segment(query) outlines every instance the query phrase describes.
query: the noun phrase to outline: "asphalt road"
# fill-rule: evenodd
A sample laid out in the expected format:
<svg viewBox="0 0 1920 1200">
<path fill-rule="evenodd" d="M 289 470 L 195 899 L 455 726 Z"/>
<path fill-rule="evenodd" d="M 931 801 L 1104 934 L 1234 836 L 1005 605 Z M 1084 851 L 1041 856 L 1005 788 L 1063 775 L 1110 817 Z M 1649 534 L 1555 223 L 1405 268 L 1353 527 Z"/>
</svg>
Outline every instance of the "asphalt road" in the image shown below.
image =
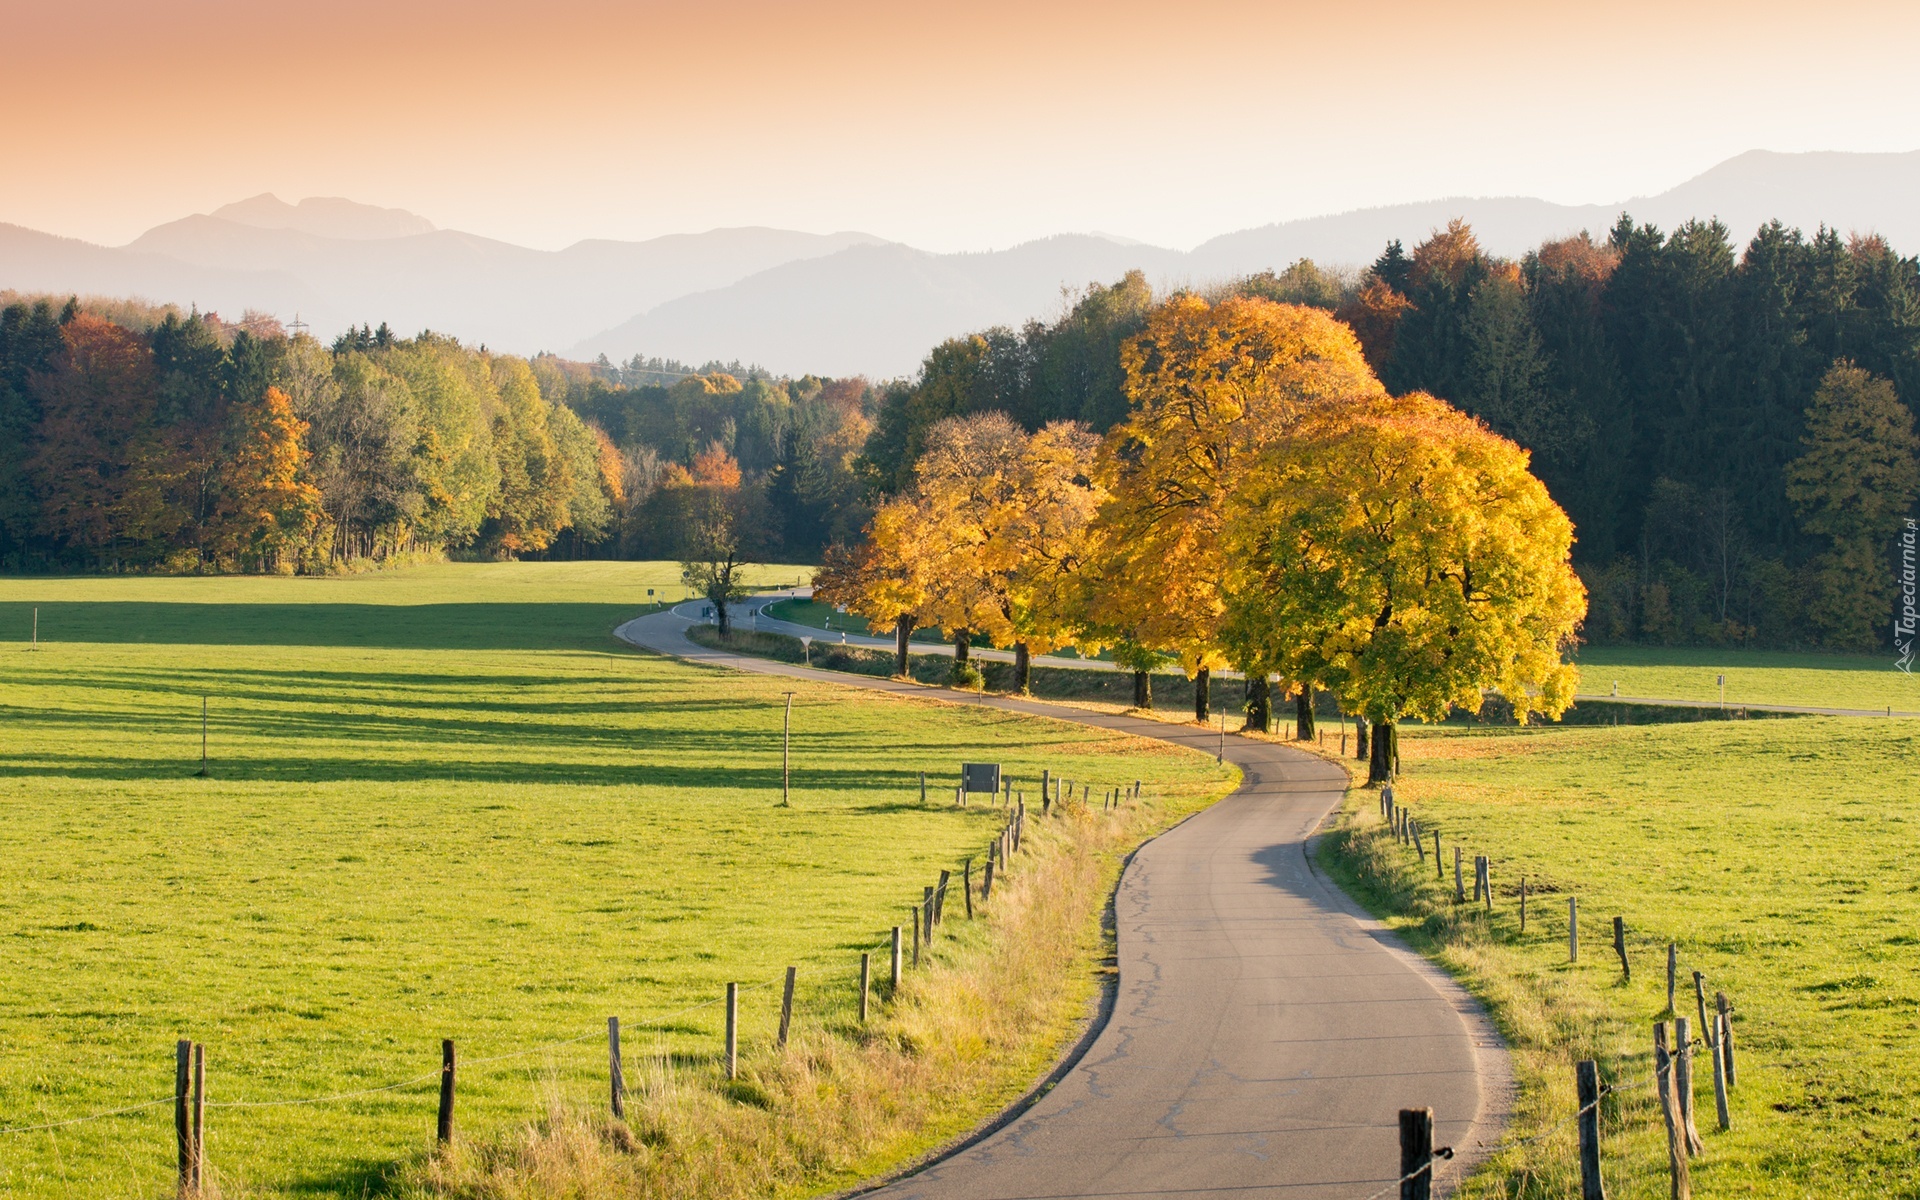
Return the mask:
<svg viewBox="0 0 1920 1200">
<path fill-rule="evenodd" d="M 1461 1151 L 1436 1174 L 1442 1193 L 1501 1131 L 1512 1089 L 1507 1053 L 1476 1003 L 1445 976 L 1406 950 L 1309 866 L 1306 841 L 1340 799 L 1347 780 L 1338 767 L 1297 750 L 1228 735 L 1223 753 L 1245 773 L 1238 791 L 1141 848 L 1123 874 L 1116 898 L 1119 981 L 1109 1015 L 1079 1059 L 1048 1092 L 997 1128 L 872 1194 L 890 1200 L 1050 1200 L 1062 1197 L 1284 1197 L 1290 1200 L 1367 1200 L 1397 1179 L 1399 1109 L 1432 1107 L 1436 1142 Z M 1212 753 L 1220 742 L 1215 731 L 1000 697 L 974 697 L 707 650 L 685 639 L 686 618 L 668 612 L 635 619 L 617 631 L 628 642 L 713 665 L 1007 709 L 1186 744 Z"/>
</svg>

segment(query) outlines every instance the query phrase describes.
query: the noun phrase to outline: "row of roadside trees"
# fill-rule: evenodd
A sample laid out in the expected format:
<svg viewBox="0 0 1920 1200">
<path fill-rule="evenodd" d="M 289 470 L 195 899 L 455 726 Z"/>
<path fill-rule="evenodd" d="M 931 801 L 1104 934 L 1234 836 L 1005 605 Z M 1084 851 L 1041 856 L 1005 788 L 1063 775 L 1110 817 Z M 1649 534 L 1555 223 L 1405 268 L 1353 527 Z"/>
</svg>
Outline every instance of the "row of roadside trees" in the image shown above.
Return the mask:
<svg viewBox="0 0 1920 1200">
<path fill-rule="evenodd" d="M 1395 759 L 1394 727 L 1404 718 L 1442 719 L 1452 707 L 1478 712 L 1489 693 L 1504 697 L 1518 717 L 1560 715 L 1572 701 L 1575 672 L 1564 660 L 1585 610 L 1585 593 L 1569 562 L 1573 527 L 1530 470 L 1526 451 L 1428 394 L 1390 395 L 1375 376 L 1350 329 L 1322 309 L 1236 295 L 1216 302 L 1181 294 L 1159 304 L 1122 348 L 1128 415 L 1102 438 L 1077 421 L 1053 421 L 1030 433 L 999 411 L 948 418 L 931 428 L 908 485 L 878 507 L 860 546 L 831 553 L 817 580 L 820 595 L 894 631 L 902 672 L 912 630 L 937 625 L 954 640 L 956 682 L 978 682 L 967 655 L 976 640 L 1013 648 L 1017 689 L 1026 689 L 1029 655 L 1067 647 L 1111 656 L 1135 676 L 1135 704 L 1150 705 L 1150 671 L 1175 660 L 1196 680 L 1196 715 L 1205 716 L 1211 671 L 1237 667 L 1249 680 L 1248 726 L 1269 727 L 1273 678 L 1310 723 L 1312 693 L 1326 690 L 1366 726 L 1371 779 L 1385 779 Z"/>
</svg>

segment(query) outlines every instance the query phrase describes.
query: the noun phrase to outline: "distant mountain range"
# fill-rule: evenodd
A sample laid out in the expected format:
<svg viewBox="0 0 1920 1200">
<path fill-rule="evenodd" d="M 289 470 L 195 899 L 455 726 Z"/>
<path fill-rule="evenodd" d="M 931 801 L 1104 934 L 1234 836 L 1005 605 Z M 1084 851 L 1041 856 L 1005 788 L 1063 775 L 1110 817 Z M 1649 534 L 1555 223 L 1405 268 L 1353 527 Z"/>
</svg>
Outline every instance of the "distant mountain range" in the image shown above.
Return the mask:
<svg viewBox="0 0 1920 1200">
<path fill-rule="evenodd" d="M 1219 236 L 1186 253 L 1099 234 L 1065 234 L 989 253 L 933 254 L 855 231 L 823 235 L 761 228 L 722 229 L 637 242 L 585 241 L 559 251 L 538 251 L 435 226 L 415 214 L 323 197 L 288 204 L 266 194 L 158 227 L 116 249 L 0 223 L 0 289 L 138 296 L 237 315 L 248 308 L 304 319 L 322 337 L 357 324 L 386 322 L 403 335 L 430 328 L 498 349 L 623 360 L 636 353 L 693 361 L 740 359 L 786 373 L 908 375 L 937 341 L 970 330 L 1053 316 L 1066 290 L 1141 269 L 1160 287 L 1206 283 L 1288 265 L 1303 256 L 1329 265 L 1364 265 L 1394 238 L 1411 245 L 1456 216 L 1469 220 L 1487 250 L 1515 257 L 1548 238 L 1610 228 L 1623 211 L 1667 229 L 1687 219 L 1719 217 L 1742 243 L 1766 220 L 1881 234 L 1903 252 L 1920 250 L 1920 151 L 1900 154 L 1752 152 L 1736 157 L 1669 191 L 1612 205 L 1568 206 L 1527 198 L 1450 198 L 1285 222 Z"/>
</svg>

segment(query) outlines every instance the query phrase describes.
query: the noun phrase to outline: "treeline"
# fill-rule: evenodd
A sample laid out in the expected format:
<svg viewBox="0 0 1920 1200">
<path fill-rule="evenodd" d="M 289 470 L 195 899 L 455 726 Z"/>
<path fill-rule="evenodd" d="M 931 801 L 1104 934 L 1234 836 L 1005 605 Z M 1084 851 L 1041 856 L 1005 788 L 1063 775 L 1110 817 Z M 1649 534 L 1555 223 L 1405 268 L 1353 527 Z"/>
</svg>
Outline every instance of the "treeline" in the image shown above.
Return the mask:
<svg viewBox="0 0 1920 1200">
<path fill-rule="evenodd" d="M 352 329 L 327 346 L 252 313 L 240 322 L 126 301 L 16 300 L 0 310 L 0 569 L 315 572 L 449 554 L 483 557 L 696 557 L 689 513 L 718 501 L 737 515 L 745 556 L 808 560 L 832 540 L 855 537 L 866 515 L 853 462 L 868 437 L 870 390 L 864 380 L 774 379 L 751 369 L 636 359 L 624 367 L 492 354 L 430 332 L 402 339 L 385 326 Z"/>
<path fill-rule="evenodd" d="M 398 339 L 385 328 L 355 331 L 328 347 L 257 316 L 232 325 L 215 316 L 122 304 L 97 311 L 40 300 L 0 310 L 0 562 L 13 569 L 309 572 L 454 550 L 504 557 L 605 540 L 622 493 L 620 460 L 607 439 L 546 395 L 527 360 L 475 351 L 437 334 Z"/>
<path fill-rule="evenodd" d="M 1865 646 L 1884 644 L 1891 622 L 1894 534 L 1914 503 L 1912 413 L 1920 397 L 1920 264 L 1878 240 L 1766 226 L 1737 254 L 1723 225 L 1692 222 L 1669 234 L 1624 220 L 1601 242 L 1584 235 L 1543 245 L 1517 262 L 1487 255 L 1459 222 L 1407 252 L 1397 242 L 1357 278 L 1327 272 L 1308 262 L 1216 289 L 1210 298 L 1256 297 L 1330 310 L 1355 331 L 1378 378 L 1395 394 L 1424 391 L 1446 399 L 1532 452 L 1532 468 L 1575 521 L 1575 561 L 1593 599 L 1583 637 L 1604 642 Z M 1005 411 L 1031 431 L 1056 418 L 1077 418 L 1104 432 L 1125 414 L 1118 346 L 1143 327 L 1153 299 L 1137 275 L 1110 289 L 1092 289 L 1058 325 L 990 331 L 936 347 L 915 383 L 888 391 L 863 461 L 870 481 L 887 492 L 904 488 L 933 423 L 966 412 Z"/>
</svg>

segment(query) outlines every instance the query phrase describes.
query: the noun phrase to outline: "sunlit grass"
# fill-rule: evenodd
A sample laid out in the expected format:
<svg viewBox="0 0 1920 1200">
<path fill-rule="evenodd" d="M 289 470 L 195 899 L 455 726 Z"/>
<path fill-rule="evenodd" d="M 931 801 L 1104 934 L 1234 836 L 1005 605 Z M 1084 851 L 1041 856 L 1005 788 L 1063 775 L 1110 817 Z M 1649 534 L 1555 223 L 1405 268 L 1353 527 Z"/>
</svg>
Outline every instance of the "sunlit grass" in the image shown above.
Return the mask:
<svg viewBox="0 0 1920 1200">
<path fill-rule="evenodd" d="M 1912 868 L 1917 821 L 1905 795 L 1920 763 L 1920 722 L 1806 717 L 1784 721 L 1517 730 L 1409 730 L 1402 744 L 1406 773 L 1395 790 L 1424 826 L 1441 830 L 1450 880 L 1441 888 L 1431 862 L 1379 835 L 1372 791 L 1351 798 L 1348 822 L 1328 843 L 1326 861 L 1421 948 L 1435 954 L 1490 1000 L 1513 1046 L 1523 1090 L 1512 1135 L 1520 1139 L 1557 1126 L 1573 1112 L 1573 1061 L 1594 1056 L 1615 1079 L 1642 1077 L 1650 1067 L 1651 1026 L 1665 1008 L 1665 945 L 1680 945 L 1680 1015 L 1694 1015 L 1691 970 L 1734 998 L 1740 1062 L 1731 1133 L 1714 1130 L 1710 1061 L 1702 1054 L 1695 1074 L 1706 1154 L 1693 1165 L 1694 1194 L 1820 1197 L 1920 1195 L 1920 1113 L 1912 1100 L 1920 1072 L 1920 887 Z M 1666 1196 L 1664 1131 L 1646 1084 L 1609 1103 L 1606 1155 L 1611 1196 Z M 1506 1154 L 1468 1196 L 1577 1197 L 1573 1134 L 1564 1128 L 1543 1143 Z M 1450 902 L 1453 845 L 1491 857 L 1498 897 L 1492 918 L 1460 912 Z M 1611 917 L 1624 916 L 1634 977 L 1625 984 L 1610 943 Z M 1580 963 L 1567 964 L 1567 896 L 1578 896 L 1583 916 Z M 1516 887 L 1524 874 L 1533 889 L 1528 933 L 1518 933 Z"/>
<path fill-rule="evenodd" d="M 1714 706 L 1720 702 L 1719 675 L 1726 675 L 1726 704 L 1774 704 L 1870 710 L 1890 708 L 1906 712 L 1920 712 L 1920 681 L 1896 669 L 1892 653 L 1881 656 L 1684 648 L 1604 647 L 1583 647 L 1578 655 L 1581 694 L 1607 696 L 1617 680 L 1620 695 L 1695 701 Z"/>
<path fill-rule="evenodd" d="M 877 946 L 939 869 L 980 854 L 1002 819 L 990 808 L 952 809 L 938 800 L 962 760 L 990 757 L 1023 779 L 1049 766 L 1083 779 L 1147 777 L 1171 806 L 1219 793 L 1224 776 L 1207 758 L 1061 724 L 692 667 L 625 649 L 610 629 L 644 608 L 644 563 L 439 567 L 338 580 L 0 580 L 0 622 L 41 606 L 41 648 L 0 647 L 0 876 L 7 899 L 0 968 L 0 1127 L 54 1121 L 170 1094 L 176 1037 L 206 1042 L 213 1102 L 311 1098 L 432 1073 L 442 1036 L 460 1043 L 462 1135 L 512 1128 L 553 1104 L 604 1104 L 606 1016 L 622 1016 L 635 1055 L 663 1050 L 696 1074 L 710 1071 L 721 1041 L 718 1005 L 646 1022 L 722 995 L 726 981 L 769 985 L 789 963 L 800 967 L 800 1006 L 815 1019 L 844 1019 L 861 948 Z M 230 1189 L 256 1195 L 362 1195 L 431 1138 L 432 1081 L 395 1092 L 315 1106 L 211 1111 L 209 1155 Z M 171 1177 L 171 1111 L 161 1109 L 0 1141 L 0 1194 L 20 1197 L 159 1195 Z M 988 1110 L 1010 1084 L 990 1072 L 939 1115 L 949 1121 Z M 742 998 L 747 1045 L 766 1045 L 777 993 L 764 986 Z M 780 808 L 782 691 L 794 688 L 793 807 Z M 209 696 L 210 778 L 200 779 L 201 696 Z M 479 1060 L 573 1037 L 577 1042 L 494 1063 Z M 919 770 L 934 775 L 933 803 L 919 803 Z"/>
</svg>

